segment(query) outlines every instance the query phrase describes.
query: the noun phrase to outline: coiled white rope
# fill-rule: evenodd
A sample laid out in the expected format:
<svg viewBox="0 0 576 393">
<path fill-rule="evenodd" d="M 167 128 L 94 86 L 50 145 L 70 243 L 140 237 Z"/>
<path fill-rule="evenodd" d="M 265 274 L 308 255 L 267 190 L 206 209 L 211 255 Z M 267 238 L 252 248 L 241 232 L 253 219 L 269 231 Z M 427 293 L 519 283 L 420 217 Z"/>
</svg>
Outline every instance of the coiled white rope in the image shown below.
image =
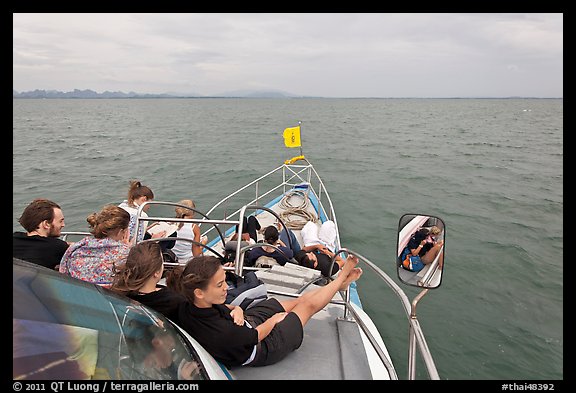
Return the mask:
<svg viewBox="0 0 576 393">
<path fill-rule="evenodd" d="M 316 222 L 318 219 L 314 213 L 307 210 L 310 202 L 307 194 L 297 190 L 293 190 L 285 194 L 279 204 L 279 205 L 283 210 L 280 216 L 289 229 L 300 229 L 309 221 Z M 290 198 L 297 196 L 302 200 L 299 205 L 295 206 L 290 203 Z M 291 218 L 295 216 L 299 218 Z"/>
</svg>

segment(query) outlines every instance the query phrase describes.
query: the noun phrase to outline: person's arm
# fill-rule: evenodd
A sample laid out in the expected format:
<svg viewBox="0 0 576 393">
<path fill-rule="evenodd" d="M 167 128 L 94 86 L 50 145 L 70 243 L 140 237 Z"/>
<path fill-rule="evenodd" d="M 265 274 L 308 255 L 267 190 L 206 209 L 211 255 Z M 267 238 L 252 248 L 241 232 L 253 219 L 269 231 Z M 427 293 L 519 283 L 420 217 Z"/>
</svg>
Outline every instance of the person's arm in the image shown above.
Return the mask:
<svg viewBox="0 0 576 393">
<path fill-rule="evenodd" d="M 192 248 L 192 253 L 194 257 L 203 255 L 203 247 L 193 243 Z M 194 235 L 194 239 L 196 242 L 200 242 L 201 240 L 200 230 L 198 226 L 199 225 L 194 225 L 193 228 Z"/>
<path fill-rule="evenodd" d="M 335 254 L 326 247 L 324 246 L 322 246 L 318 248 L 319 251 L 324 254 L 330 257 L 331 258 L 333 258 Z M 341 260 L 340 256 L 338 255 L 336 258 L 336 260 Z"/>
<path fill-rule="evenodd" d="M 229 308 L 231 311 L 230 315 L 234 318 L 234 323 L 240 326 L 244 325 L 244 315 L 243 311 L 245 311 L 239 306 L 234 306 L 227 304 L 224 305 Z"/>
<path fill-rule="evenodd" d="M 272 330 L 276 324 L 280 322 L 284 319 L 287 314 L 286 312 L 281 312 L 275 314 L 267 320 L 261 324 L 256 327 L 258 334 L 258 342 L 262 341 Z"/>
<path fill-rule="evenodd" d="M 300 249 L 306 252 L 309 252 L 317 250 L 320 250 L 320 252 L 322 248 L 325 248 L 325 246 L 321 244 L 312 244 L 314 245 L 305 246 Z"/>
<path fill-rule="evenodd" d="M 421 241 L 418 247 L 414 249 L 410 249 L 411 252 L 413 256 L 417 256 L 426 242 L 425 238 L 424 240 Z"/>
<path fill-rule="evenodd" d="M 316 244 L 314 245 L 313 245 L 302 248 L 304 251 L 309 252 L 315 250 L 317 250 L 322 253 L 330 257 L 331 258 L 333 258 L 335 254 L 331 251 L 325 246 L 321 244 Z M 339 262 L 339 265 L 343 265 L 344 261 L 340 256 L 341 255 L 337 255 L 335 259 L 335 261 Z"/>
<path fill-rule="evenodd" d="M 294 257 L 294 253 L 292 250 L 285 246 L 278 246 L 278 250 L 274 249 L 271 255 L 279 264 L 284 265 L 291 259 Z"/>
</svg>

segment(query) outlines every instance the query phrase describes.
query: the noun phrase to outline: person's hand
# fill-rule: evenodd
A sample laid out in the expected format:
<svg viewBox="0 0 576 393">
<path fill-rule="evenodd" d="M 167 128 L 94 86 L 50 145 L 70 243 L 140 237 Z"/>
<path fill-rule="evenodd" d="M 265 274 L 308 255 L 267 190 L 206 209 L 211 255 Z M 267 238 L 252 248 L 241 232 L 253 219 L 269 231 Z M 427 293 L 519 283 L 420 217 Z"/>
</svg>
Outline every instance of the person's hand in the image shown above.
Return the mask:
<svg viewBox="0 0 576 393">
<path fill-rule="evenodd" d="M 234 319 L 234 323 L 240 326 L 244 325 L 244 315 L 243 310 L 240 306 L 235 306 L 233 310 L 232 310 L 230 314 L 233 318 Z"/>
<path fill-rule="evenodd" d="M 124 242 L 126 244 L 130 244 L 130 231 L 126 228 L 124 232 L 124 237 L 123 235 L 122 242 Z"/>
<path fill-rule="evenodd" d="M 195 361 L 187 361 L 183 360 L 178 371 L 178 377 L 179 379 L 188 380 L 192 380 L 198 373 L 199 367 L 200 369 L 199 364 Z"/>
<path fill-rule="evenodd" d="M 287 313 L 288 312 L 281 312 L 274 314 L 272 317 L 275 324 L 277 324 L 283 320 L 286 317 Z"/>
<path fill-rule="evenodd" d="M 425 238 L 424 240 L 421 241 L 420 246 L 424 246 L 426 243 L 427 242 Z"/>
<path fill-rule="evenodd" d="M 162 231 L 161 231 L 155 234 L 151 235 L 151 238 L 160 238 L 165 237 L 166 233 L 166 231 L 164 230 Z"/>
</svg>

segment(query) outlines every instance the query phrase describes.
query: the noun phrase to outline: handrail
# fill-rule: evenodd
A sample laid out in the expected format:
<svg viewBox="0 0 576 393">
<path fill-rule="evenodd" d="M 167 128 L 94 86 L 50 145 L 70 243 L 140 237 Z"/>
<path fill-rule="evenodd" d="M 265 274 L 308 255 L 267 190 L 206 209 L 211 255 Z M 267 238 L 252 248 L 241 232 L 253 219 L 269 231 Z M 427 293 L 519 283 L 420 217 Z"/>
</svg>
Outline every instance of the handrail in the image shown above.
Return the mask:
<svg viewBox="0 0 576 393">
<path fill-rule="evenodd" d="M 211 213 L 218 207 L 238 194 L 242 191 L 257 183 L 261 180 L 276 172 L 282 168 L 284 166 L 280 166 L 272 170 L 251 182 L 242 187 L 234 192 L 230 194 L 214 205 L 206 214 L 210 214 Z"/>
<path fill-rule="evenodd" d="M 164 201 L 153 201 L 146 201 L 139 206 L 137 210 L 135 228 L 136 232 L 133 238 L 133 244 L 136 244 L 138 236 L 140 223 L 141 221 L 166 222 L 187 222 L 200 224 L 205 223 L 212 224 L 216 229 L 224 245 L 225 241 L 224 236 L 216 224 L 230 223 L 230 221 L 216 220 L 211 220 L 208 215 L 194 208 L 184 205 L 172 202 Z M 202 220 L 194 218 L 174 218 L 176 217 L 165 218 L 149 217 L 151 216 L 143 217 L 141 214 L 146 205 L 165 205 L 182 207 L 193 211 L 203 216 Z"/>
<path fill-rule="evenodd" d="M 209 246 L 202 243 L 194 240 L 190 238 L 178 237 L 163 237 L 159 238 L 153 238 L 144 240 L 140 243 L 148 242 L 171 241 L 183 241 L 188 242 L 192 244 L 200 246 L 215 254 L 215 256 L 221 260 L 224 260 L 224 256 Z M 176 264 L 172 263 L 165 263 L 165 265 L 185 265 L 187 261 L 180 263 L 180 262 Z"/>
<path fill-rule="evenodd" d="M 426 272 L 422 279 L 418 281 L 418 284 L 423 287 L 428 287 L 433 275 L 435 274 L 438 268 L 439 261 L 440 257 L 443 252 L 444 248 L 443 244 L 440 249 L 435 258 Z"/>
<path fill-rule="evenodd" d="M 315 195 L 319 205 L 318 209 L 328 214 L 328 218 L 334 221 L 337 227 L 336 218 L 332 202 L 324 185 L 320 177 L 312 165 L 306 159 L 307 165 L 288 164 L 284 164 L 272 170 L 240 188 L 227 196 L 215 204 L 206 214 L 209 215 L 225 203 L 229 201 L 243 191 L 253 186 L 256 187 L 254 199 L 247 203 L 249 205 L 256 203 L 264 197 L 283 187 L 286 193 L 285 187 L 297 184 L 298 183 L 290 183 L 295 180 L 299 182 L 307 182 L 310 186 L 310 191 Z M 282 176 L 278 184 L 262 194 L 258 194 L 259 190 L 259 183 L 281 171 Z M 240 212 L 240 207 L 233 212 L 225 215 L 224 219 L 232 217 Z M 313 172 L 315 179 L 318 183 L 318 191 L 311 182 L 311 173 Z M 324 195 L 330 209 L 326 209 L 322 201 Z M 212 227 L 201 234 L 206 235 L 214 229 Z M 340 241 L 338 232 L 336 242 Z"/>
<path fill-rule="evenodd" d="M 93 236 L 93 234 L 89 232 L 79 231 L 62 231 L 60 237 L 62 240 L 67 241 L 68 236 Z"/>
<path fill-rule="evenodd" d="M 413 315 L 411 303 L 401 287 L 400 287 L 384 272 L 372 262 L 365 257 L 354 251 L 349 249 L 343 249 L 348 253 L 354 255 L 364 262 L 369 267 L 388 285 L 399 298 L 403 306 L 410 325 L 410 340 L 414 339 L 418 345 L 420 352 L 430 378 L 430 379 L 435 380 L 440 379 L 434 361 L 427 345 L 426 340 L 415 313 Z M 409 353 L 409 364 L 415 365 L 415 354 Z M 413 377 L 412 372 L 410 377 Z M 351 309 L 351 307 L 346 308 Z"/>
<path fill-rule="evenodd" d="M 389 374 L 391 379 L 398 380 L 398 376 L 394 367 L 380 346 L 376 339 L 371 333 L 368 328 L 354 308 L 352 306 L 349 300 L 345 301 L 345 307 L 353 314 L 356 322 L 365 334 L 375 350 L 377 354 L 383 363 Z"/>
</svg>

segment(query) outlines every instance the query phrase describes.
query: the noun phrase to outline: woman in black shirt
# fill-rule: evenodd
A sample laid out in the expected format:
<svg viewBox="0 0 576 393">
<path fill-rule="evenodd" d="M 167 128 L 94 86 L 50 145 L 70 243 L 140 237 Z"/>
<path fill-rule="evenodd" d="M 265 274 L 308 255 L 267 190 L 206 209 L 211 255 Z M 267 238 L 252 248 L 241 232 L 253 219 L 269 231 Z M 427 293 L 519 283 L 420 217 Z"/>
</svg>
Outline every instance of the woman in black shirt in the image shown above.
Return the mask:
<svg viewBox="0 0 576 393">
<path fill-rule="evenodd" d="M 362 273 L 362 269 L 355 267 L 359 260 L 352 256 L 348 257 L 338 276 L 327 285 L 307 292 L 300 297 L 280 302 L 273 298 L 262 301 L 244 312 L 241 308 L 224 305 L 227 292 L 226 276 L 219 259 L 212 256 L 202 256 L 196 258 L 183 269 L 174 269 L 172 284 L 175 290 L 185 296 L 188 302 L 179 304 L 179 325 L 195 338 L 215 359 L 228 367 L 243 366 L 263 366 L 276 363 L 301 345 L 303 337 L 303 327 L 313 315 L 328 304 L 337 291 L 346 289 L 351 282 L 357 280 Z"/>
<path fill-rule="evenodd" d="M 155 242 L 144 242 L 136 244 L 132 247 L 127 257 L 126 263 L 116 267 L 111 290 L 129 297 L 161 313 L 172 321 L 177 323 L 178 315 L 178 305 L 182 302 L 187 302 L 185 297 L 167 287 L 158 287 L 157 285 L 163 274 L 163 262 L 161 246 Z"/>
</svg>

